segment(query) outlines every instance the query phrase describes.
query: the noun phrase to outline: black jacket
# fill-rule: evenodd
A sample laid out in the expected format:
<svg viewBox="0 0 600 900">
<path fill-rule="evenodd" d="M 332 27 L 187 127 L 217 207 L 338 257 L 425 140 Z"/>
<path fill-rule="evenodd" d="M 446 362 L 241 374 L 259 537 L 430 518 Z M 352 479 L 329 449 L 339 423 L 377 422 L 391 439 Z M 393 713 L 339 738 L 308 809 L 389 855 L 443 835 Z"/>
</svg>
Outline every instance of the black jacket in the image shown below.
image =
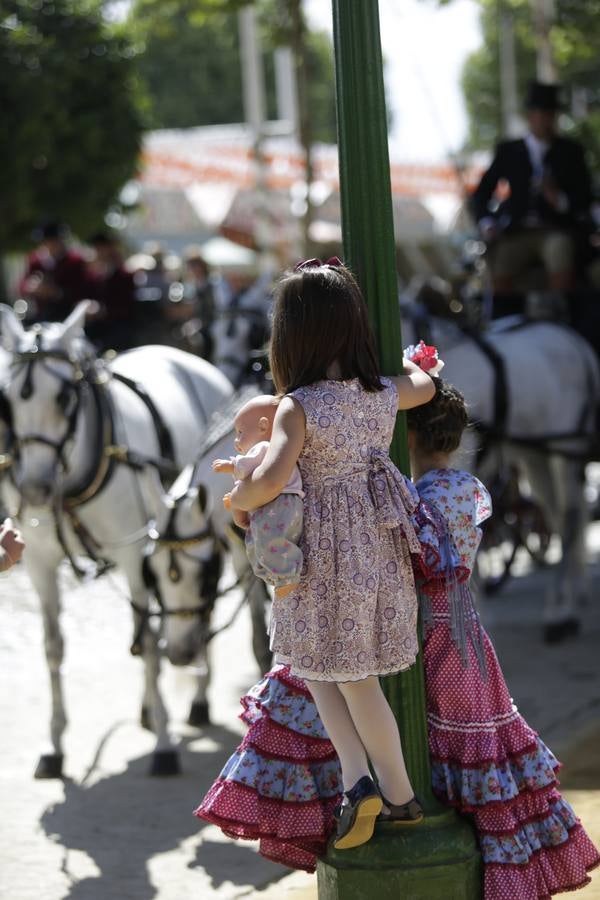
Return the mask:
<svg viewBox="0 0 600 900">
<path fill-rule="evenodd" d="M 492 164 L 483 176 L 471 199 L 471 210 L 476 222 L 487 216 L 493 216 L 502 230 L 517 230 L 531 208 L 530 201 L 531 181 L 533 172 L 528 150 L 524 139 L 499 142 Z M 590 175 L 585 161 L 583 149 L 579 143 L 564 137 L 554 137 L 544 161 L 544 167 L 568 201 L 568 208 L 563 212 L 556 211 L 541 196 L 535 199 L 535 208 L 544 223 L 568 229 L 585 226 L 587 222 L 592 198 Z M 510 196 L 501 202 L 497 210 L 492 211 L 489 205 L 497 185 L 502 179 L 510 184 Z"/>
</svg>

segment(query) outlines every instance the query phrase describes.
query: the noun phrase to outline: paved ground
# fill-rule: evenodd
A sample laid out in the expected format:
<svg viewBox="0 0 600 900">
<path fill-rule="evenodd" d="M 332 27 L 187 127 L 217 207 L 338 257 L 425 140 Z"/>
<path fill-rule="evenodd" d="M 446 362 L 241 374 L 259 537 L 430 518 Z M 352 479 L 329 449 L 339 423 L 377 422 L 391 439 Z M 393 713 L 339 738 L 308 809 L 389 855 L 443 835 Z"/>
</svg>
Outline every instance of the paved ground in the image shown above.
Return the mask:
<svg viewBox="0 0 600 900">
<path fill-rule="evenodd" d="M 3 683 L 0 698 L 0 900 L 236 900 L 241 897 L 268 900 L 305 900 L 316 897 L 313 878 L 292 874 L 261 859 L 252 845 L 231 842 L 190 815 L 243 731 L 237 719 L 239 696 L 257 675 L 249 648 L 247 617 L 243 616 L 214 643 L 215 680 L 213 685 L 214 725 L 201 733 L 183 726 L 192 689 L 188 675 L 168 669 L 164 674 L 165 689 L 181 745 L 184 773 L 180 778 L 157 780 L 146 776 L 153 739 L 137 725 L 141 678 L 140 663 L 127 654 L 131 635 L 130 615 L 116 579 L 78 588 L 65 572 L 66 696 L 70 718 L 66 744 L 66 780 L 42 783 L 31 778 L 46 733 L 48 710 L 47 682 L 37 604 L 22 568 L 0 579 L 0 663 Z M 600 762 L 597 749 L 600 732 L 600 603 L 585 609 L 582 637 L 555 648 L 540 644 L 540 615 L 544 579 L 550 573 L 533 573 L 512 582 L 500 598 L 484 602 L 484 618 L 496 644 L 511 689 L 524 715 L 567 763 L 563 781 L 584 822 L 600 843 Z M 584 900 L 600 897 L 600 875 L 597 881 L 578 895 Z M 596 552 L 593 583 L 600 588 L 600 555 Z M 219 611 L 223 621 L 236 600 L 232 596 Z M 592 534 L 592 547 L 600 551 L 600 533 Z"/>
</svg>

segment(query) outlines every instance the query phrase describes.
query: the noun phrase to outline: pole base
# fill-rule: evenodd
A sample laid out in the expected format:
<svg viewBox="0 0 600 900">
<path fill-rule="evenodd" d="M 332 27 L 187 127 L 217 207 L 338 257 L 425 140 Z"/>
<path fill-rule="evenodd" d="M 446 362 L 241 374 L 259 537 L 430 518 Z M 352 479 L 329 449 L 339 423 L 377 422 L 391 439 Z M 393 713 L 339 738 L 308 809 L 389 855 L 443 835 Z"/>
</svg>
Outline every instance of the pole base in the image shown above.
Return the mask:
<svg viewBox="0 0 600 900">
<path fill-rule="evenodd" d="M 319 900 L 438 900 L 479 900 L 483 895 L 482 862 L 473 827 L 452 810 L 445 809 L 427 817 L 420 825 L 402 827 L 389 824 L 378 825 L 371 841 L 353 850 L 339 851 L 332 849 L 318 863 L 317 871 Z"/>
</svg>

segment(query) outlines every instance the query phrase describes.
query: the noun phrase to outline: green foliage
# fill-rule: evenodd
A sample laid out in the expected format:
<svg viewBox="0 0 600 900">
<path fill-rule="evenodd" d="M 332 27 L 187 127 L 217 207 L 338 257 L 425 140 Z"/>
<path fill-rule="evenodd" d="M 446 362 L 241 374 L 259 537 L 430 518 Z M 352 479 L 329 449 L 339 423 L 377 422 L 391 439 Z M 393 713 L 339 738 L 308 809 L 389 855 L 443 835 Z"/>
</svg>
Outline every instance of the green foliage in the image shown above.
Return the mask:
<svg viewBox="0 0 600 900">
<path fill-rule="evenodd" d="M 142 50 L 136 59 L 137 70 L 150 102 L 146 124 L 150 128 L 179 128 L 244 121 L 237 15 L 237 11 L 244 3 L 237 0 L 135 0 L 127 25 Z M 309 100 L 314 120 L 314 139 L 335 140 L 335 101 L 331 42 L 325 33 L 308 32 L 306 36 Z M 263 41 L 268 117 L 276 118 L 274 68 L 271 50 L 283 37 L 274 24 L 272 14 L 273 4 L 263 1 L 259 5 Z"/>
<path fill-rule="evenodd" d="M 133 8 L 129 24 L 139 43 L 140 52 L 136 59 L 137 72 L 148 97 L 148 113 L 145 124 L 149 128 L 181 128 L 207 124 L 218 124 L 243 121 L 242 87 L 239 59 L 239 43 L 235 15 L 221 11 L 198 21 L 192 14 L 192 4 L 184 2 L 154 4 L 145 0 L 139 0 Z"/>
<path fill-rule="evenodd" d="M 110 33 L 94 4 L 67 0 L 0 0 L 0 95 L 2 99 L 2 139 L 0 143 L 0 193 L 3 213 L 0 219 L 0 246 L 3 250 L 20 249 L 29 242 L 32 228 L 46 217 L 68 221 L 75 232 L 84 235 L 102 223 L 104 214 L 121 186 L 133 173 L 139 145 L 140 124 L 132 96 L 132 51 L 129 42 Z"/>
<path fill-rule="evenodd" d="M 530 0 L 480 0 L 483 47 L 469 57 L 464 67 L 462 80 L 469 120 L 468 149 L 489 148 L 502 136 L 500 93 L 499 44 L 499 15 L 500 3 L 513 14 L 518 87 L 521 98 L 525 95 L 527 82 L 536 76 L 536 48 Z M 581 91 L 588 105 L 587 114 L 583 117 L 572 116 L 567 123 L 568 133 L 581 139 L 587 148 L 593 166 L 600 168 L 600 61 L 597 49 L 600 44 L 600 0 L 556 0 L 556 20 L 551 32 L 553 51 L 561 82 L 565 85 L 570 95 Z"/>
</svg>

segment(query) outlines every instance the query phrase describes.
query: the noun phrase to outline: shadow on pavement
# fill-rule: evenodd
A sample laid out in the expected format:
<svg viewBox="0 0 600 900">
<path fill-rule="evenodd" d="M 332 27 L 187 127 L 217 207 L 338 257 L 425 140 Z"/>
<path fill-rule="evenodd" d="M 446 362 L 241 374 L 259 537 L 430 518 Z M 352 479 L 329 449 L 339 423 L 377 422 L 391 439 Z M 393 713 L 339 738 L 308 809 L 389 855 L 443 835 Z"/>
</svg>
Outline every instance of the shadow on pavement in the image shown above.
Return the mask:
<svg viewBox="0 0 600 900">
<path fill-rule="evenodd" d="M 586 730 L 563 754 L 562 760 L 564 767 L 560 777 L 562 788 L 568 790 L 593 790 L 600 791 L 600 758 L 598 749 L 600 745 L 600 724 L 596 723 L 592 728 Z"/>
<path fill-rule="evenodd" d="M 65 849 L 62 869 L 72 883 L 63 900 L 130 900 L 152 900 L 158 893 L 152 882 L 149 862 L 156 856 L 178 848 L 186 839 L 204 830 L 207 824 L 191 815 L 239 740 L 239 736 L 226 728 L 212 726 L 203 733 L 218 745 L 218 750 L 196 753 L 188 747 L 198 738 L 184 738 L 180 746 L 183 775 L 167 778 L 149 778 L 148 773 L 151 757 L 146 755 L 130 761 L 125 771 L 105 777 L 89 785 L 78 783 L 70 779 L 64 779 L 65 799 L 48 808 L 41 817 L 41 825 L 48 837 Z M 242 884 L 264 884 L 276 874 L 272 865 L 260 859 L 253 850 L 230 842 L 224 843 L 209 840 L 197 848 L 196 857 L 186 868 L 203 867 L 217 886 L 226 880 Z M 84 851 L 97 867 L 99 874 L 81 878 L 70 870 L 69 851 Z M 254 864 L 249 870 L 250 855 Z"/>
<path fill-rule="evenodd" d="M 246 842 L 229 840 L 228 843 L 214 842 L 205 839 L 197 850 L 196 858 L 189 868 L 199 866 L 209 874 L 213 886 L 216 890 L 221 884 L 227 881 L 240 885 L 248 883 L 248 869 L 250 865 L 256 866 L 256 853 Z M 277 882 L 281 878 L 289 873 L 290 869 L 261 859 L 263 865 L 264 877 L 254 886 L 259 887 L 267 883 Z"/>
</svg>

